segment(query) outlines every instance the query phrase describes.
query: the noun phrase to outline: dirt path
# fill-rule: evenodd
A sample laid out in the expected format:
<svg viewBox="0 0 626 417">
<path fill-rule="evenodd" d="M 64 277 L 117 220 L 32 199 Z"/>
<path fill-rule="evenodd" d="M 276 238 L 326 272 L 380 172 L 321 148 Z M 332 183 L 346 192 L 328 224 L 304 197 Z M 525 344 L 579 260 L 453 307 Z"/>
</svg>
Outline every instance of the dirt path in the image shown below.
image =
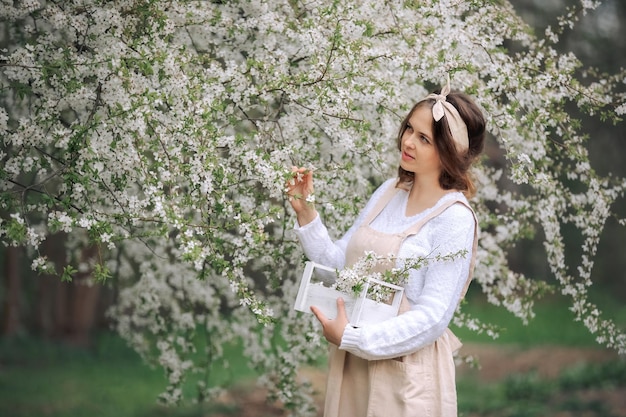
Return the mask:
<svg viewBox="0 0 626 417">
<path fill-rule="evenodd" d="M 565 369 L 578 365 L 600 363 L 618 358 L 615 352 L 597 348 L 574 348 L 559 346 L 546 346 L 527 349 L 511 346 L 475 344 L 465 344 L 461 350 L 459 355 L 475 357 L 479 364 L 479 368 L 472 367 L 464 363 L 457 366 L 457 374 L 459 378 L 474 378 L 478 381 L 488 383 L 500 381 L 515 373 L 527 373 L 533 371 L 543 378 L 555 378 Z M 280 417 L 288 415 L 275 405 L 267 404 L 264 391 L 250 388 L 243 388 L 237 392 L 231 392 L 225 402 L 234 401 L 241 410 L 238 417 Z M 626 411 L 620 412 L 626 409 L 626 388 L 610 392 L 604 392 L 600 390 L 590 390 L 582 395 L 595 396 L 599 401 L 610 402 L 613 410 L 619 410 L 613 416 L 626 417 Z M 310 381 L 317 391 L 316 400 L 319 404 L 323 404 L 323 395 L 325 387 L 325 369 L 309 368 L 303 370 L 303 377 Z M 225 414 L 224 416 L 217 415 L 213 417 L 229 417 L 233 414 Z"/>
<path fill-rule="evenodd" d="M 505 346 L 489 344 L 465 344 L 459 353 L 463 356 L 472 356 L 478 359 L 480 369 L 476 370 L 465 364 L 460 365 L 457 370 L 459 377 L 470 374 L 485 382 L 494 382 L 502 379 L 513 373 L 525 373 L 534 371 L 543 378 L 555 378 L 565 369 L 580 364 L 589 364 L 598 363 L 618 358 L 617 352 L 598 348 L 577 348 L 558 346 L 551 346 L 535 347 L 531 349 L 524 349 L 513 346 Z"/>
</svg>

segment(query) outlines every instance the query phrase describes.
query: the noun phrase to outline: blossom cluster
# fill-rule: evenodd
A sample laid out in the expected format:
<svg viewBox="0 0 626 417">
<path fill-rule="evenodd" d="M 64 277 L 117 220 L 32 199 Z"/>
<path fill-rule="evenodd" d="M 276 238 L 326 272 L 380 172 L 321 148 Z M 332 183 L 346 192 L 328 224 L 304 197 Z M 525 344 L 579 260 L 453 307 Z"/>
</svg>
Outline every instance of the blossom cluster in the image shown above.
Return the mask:
<svg viewBox="0 0 626 417">
<path fill-rule="evenodd" d="M 455 253 L 443 254 L 437 254 L 430 256 L 419 256 L 407 259 L 398 259 L 396 255 L 392 254 L 384 256 L 368 251 L 353 264 L 338 271 L 336 280 L 331 287 L 337 290 L 355 297 L 362 295 L 363 291 L 367 288 L 367 298 L 380 302 L 386 301 L 393 293 L 392 288 L 381 285 L 371 284 L 376 280 L 403 287 L 408 281 L 411 271 L 423 268 L 434 262 L 444 262 L 467 256 L 467 251 L 461 250 Z"/>
<path fill-rule="evenodd" d="M 186 399 L 181 385 L 198 374 L 196 398 L 207 399 L 219 392 L 210 382 L 212 366 L 223 358 L 224 347 L 241 339 L 246 360 L 263 374 L 261 380 L 294 415 L 312 413 L 310 386 L 301 384 L 297 369 L 322 351 L 313 322 L 304 322 L 290 309 L 302 253 L 289 230 L 294 223 L 284 192 L 286 167 L 316 165 L 315 202 L 327 225 L 338 234 L 348 228 L 376 184 L 395 174 L 398 156 L 394 141 L 400 121 L 411 106 L 450 73 L 453 88 L 468 91 L 482 108 L 498 150 L 506 157 L 506 169 L 486 160 L 474 171 L 479 192 L 472 202 L 480 218 L 482 231 L 475 277 L 490 302 L 502 306 L 526 321 L 532 316 L 533 302 L 548 288 L 546 281 L 510 269 L 506 253 L 517 241 L 541 234 L 557 289 L 571 298 L 572 310 L 601 343 L 626 352 L 624 334 L 589 301 L 593 261 L 603 226 L 614 213 L 613 202 L 625 194 L 626 179 L 599 175 L 589 161 L 586 137 L 567 109 L 571 107 L 618 122 L 623 114 L 626 98 L 618 93 L 626 78 L 624 72 L 605 76 L 586 71 L 575 55 L 558 53 L 555 47 L 564 28 L 574 27 L 578 13 L 592 13 L 597 2 L 583 1 L 541 37 L 534 34 L 507 2 L 435 0 L 431 1 L 286 1 L 232 0 L 227 2 L 126 0 L 121 2 L 90 0 L 1 2 L 0 23 L 6 35 L 0 55 L 0 242 L 28 247 L 34 270 L 56 272 L 70 281 L 75 271 L 91 268 L 100 281 L 115 275 L 120 297 L 110 313 L 118 332 L 149 361 L 162 365 L 171 379 L 162 400 L 175 403 Z M 50 259 L 42 244 L 57 232 L 68 235 L 68 266 Z M 583 237 L 580 258 L 568 259 L 562 226 L 575 227 Z M 96 264 L 82 262 L 81 250 L 93 244 L 99 249 Z M 459 314 L 458 323 L 480 328 L 470 317 Z M 271 347 L 278 338 L 286 343 Z"/>
</svg>

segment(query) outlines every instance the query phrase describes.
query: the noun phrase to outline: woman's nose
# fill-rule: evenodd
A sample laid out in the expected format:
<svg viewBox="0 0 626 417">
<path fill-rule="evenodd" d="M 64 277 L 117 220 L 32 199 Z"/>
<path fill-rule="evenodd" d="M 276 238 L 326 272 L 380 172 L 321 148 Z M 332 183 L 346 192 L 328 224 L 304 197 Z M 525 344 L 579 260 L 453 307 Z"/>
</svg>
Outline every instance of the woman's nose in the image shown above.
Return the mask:
<svg viewBox="0 0 626 417">
<path fill-rule="evenodd" d="M 413 135 L 411 134 L 405 134 L 402 140 L 403 143 L 405 147 L 414 147 L 415 145 L 415 143 L 413 139 Z"/>
</svg>

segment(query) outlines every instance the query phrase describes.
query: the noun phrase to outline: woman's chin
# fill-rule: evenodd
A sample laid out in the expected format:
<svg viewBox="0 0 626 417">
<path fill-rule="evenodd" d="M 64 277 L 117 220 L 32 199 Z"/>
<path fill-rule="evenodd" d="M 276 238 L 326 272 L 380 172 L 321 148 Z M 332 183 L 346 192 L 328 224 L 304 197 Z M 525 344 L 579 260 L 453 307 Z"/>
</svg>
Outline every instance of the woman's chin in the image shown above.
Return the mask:
<svg viewBox="0 0 626 417">
<path fill-rule="evenodd" d="M 408 161 L 403 160 L 405 159 L 401 159 L 400 163 L 400 167 L 406 171 L 413 172 L 414 172 L 414 167 L 412 167 L 412 164 Z M 410 161 L 413 162 L 413 160 Z"/>
</svg>

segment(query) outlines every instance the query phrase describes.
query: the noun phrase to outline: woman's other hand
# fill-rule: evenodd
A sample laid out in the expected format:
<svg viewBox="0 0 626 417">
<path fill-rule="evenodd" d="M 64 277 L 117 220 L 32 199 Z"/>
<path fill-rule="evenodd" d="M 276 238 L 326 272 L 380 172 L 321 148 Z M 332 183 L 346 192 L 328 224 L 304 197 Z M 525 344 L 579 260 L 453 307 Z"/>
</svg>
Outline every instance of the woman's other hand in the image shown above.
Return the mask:
<svg viewBox="0 0 626 417">
<path fill-rule="evenodd" d="M 344 331 L 349 322 L 345 309 L 345 304 L 343 298 L 337 298 L 337 317 L 334 319 L 328 319 L 316 306 L 311 306 L 311 310 L 321 324 L 323 329 L 323 334 L 326 339 L 337 346 L 340 346 Z"/>
<path fill-rule="evenodd" d="M 299 226 L 303 226 L 309 223 L 315 219 L 317 215 L 314 205 L 314 201 L 313 194 L 314 190 L 313 183 L 313 172 L 309 169 L 298 167 L 292 167 L 292 177 L 286 182 L 286 192 L 290 203 L 296 214 Z"/>
</svg>

